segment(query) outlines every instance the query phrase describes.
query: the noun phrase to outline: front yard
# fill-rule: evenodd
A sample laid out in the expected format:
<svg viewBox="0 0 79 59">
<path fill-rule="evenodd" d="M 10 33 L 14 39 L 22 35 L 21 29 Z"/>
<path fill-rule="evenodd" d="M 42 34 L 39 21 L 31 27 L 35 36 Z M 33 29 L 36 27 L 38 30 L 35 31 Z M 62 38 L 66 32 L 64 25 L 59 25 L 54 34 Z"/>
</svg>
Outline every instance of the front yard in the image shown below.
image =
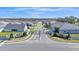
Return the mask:
<svg viewBox="0 0 79 59">
<path fill-rule="evenodd" d="M 11 33 L 14 35 L 17 34 L 22 34 L 24 32 L 0 32 L 0 36 L 2 37 L 6 37 L 9 38 Z M 4 41 L 5 40 L 0 39 L 0 43 Z M 15 39 L 16 38 L 11 38 L 11 40 Z"/>
<path fill-rule="evenodd" d="M 4 36 L 9 37 L 11 33 L 14 35 L 14 37 L 7 41 L 6 43 L 14 43 L 23 41 L 28 39 L 31 38 L 32 35 L 35 30 L 35 26 L 31 26 L 27 31 L 26 29 L 26 33 L 29 32 L 28 34 L 22 37 L 15 38 L 16 33 L 17 34 L 23 35 L 24 32 L 0 32 L 0 36 Z"/>
<path fill-rule="evenodd" d="M 76 39 L 71 40 L 73 39 L 70 40 L 57 37 L 53 37 L 50 35 L 48 35 L 49 38 L 56 41 L 62 42 L 66 42 L 75 43 L 79 43 L 79 40 L 74 40 Z M 79 36 L 79 34 L 71 34 L 71 36 L 77 36 L 75 35 Z"/>
<path fill-rule="evenodd" d="M 8 36 L 12 33 L 13 34 L 22 34 L 24 32 L 0 32 L 0 36 Z"/>
<path fill-rule="evenodd" d="M 79 36 L 79 34 L 70 34 L 70 36 Z"/>
</svg>

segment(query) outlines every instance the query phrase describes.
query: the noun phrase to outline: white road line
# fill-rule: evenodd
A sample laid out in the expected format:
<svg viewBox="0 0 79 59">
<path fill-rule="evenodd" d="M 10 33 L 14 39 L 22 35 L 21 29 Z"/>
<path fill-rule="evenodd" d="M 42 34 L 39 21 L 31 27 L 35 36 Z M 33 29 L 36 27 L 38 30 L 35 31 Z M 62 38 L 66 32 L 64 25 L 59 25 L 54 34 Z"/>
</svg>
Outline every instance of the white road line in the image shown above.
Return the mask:
<svg viewBox="0 0 79 59">
<path fill-rule="evenodd" d="M 3 44 L 4 46 L 4 43 L 7 41 L 2 41 L 4 42 L 0 43 L 0 48 Z"/>
</svg>

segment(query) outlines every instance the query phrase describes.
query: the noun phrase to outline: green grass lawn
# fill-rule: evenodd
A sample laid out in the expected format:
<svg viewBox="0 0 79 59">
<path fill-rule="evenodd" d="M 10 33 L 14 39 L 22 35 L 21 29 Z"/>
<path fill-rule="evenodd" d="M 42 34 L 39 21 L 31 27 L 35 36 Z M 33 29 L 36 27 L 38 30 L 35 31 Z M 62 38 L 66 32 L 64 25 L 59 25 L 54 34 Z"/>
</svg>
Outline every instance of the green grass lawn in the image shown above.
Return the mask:
<svg viewBox="0 0 79 59">
<path fill-rule="evenodd" d="M 79 36 L 79 34 L 69 34 L 72 36 Z"/>
<path fill-rule="evenodd" d="M 64 40 L 63 38 L 53 37 L 49 35 L 47 36 L 53 40 L 61 42 L 68 42 L 75 43 L 79 43 L 79 40 L 65 40 L 67 39 Z"/>
<path fill-rule="evenodd" d="M 13 34 L 22 34 L 24 32 L 0 32 L 0 36 L 8 36 L 12 33 Z"/>
<path fill-rule="evenodd" d="M 30 32 L 34 32 L 35 30 L 36 25 L 34 25 L 30 27 Z"/>
<path fill-rule="evenodd" d="M 30 30 L 32 32 L 34 32 L 34 27 L 31 27 Z"/>
<path fill-rule="evenodd" d="M 23 41 L 27 39 L 31 38 L 32 35 L 31 34 L 29 35 L 24 37 L 18 38 L 14 38 L 12 39 L 16 41 L 14 42 L 18 42 Z"/>
<path fill-rule="evenodd" d="M 9 37 L 11 33 L 14 35 L 17 34 L 23 34 L 23 32 L 4 32 L 0 32 L 0 36 L 5 36 Z M 21 41 L 25 40 L 26 37 L 27 39 L 31 38 L 32 34 L 28 34 L 30 35 L 24 37 L 18 38 L 13 37 L 15 38 L 11 38 L 11 40 L 14 40 L 18 42 Z M 30 32 L 34 32 L 35 30 L 35 25 L 29 28 Z M 1 40 L 0 42 L 2 42 Z"/>
<path fill-rule="evenodd" d="M 22 32 L 0 32 L 0 36 L 5 36 L 9 37 L 11 33 L 14 34 L 22 34 Z M 0 40 L 0 43 L 4 41 L 5 40 Z M 14 39 L 13 37 L 12 39 Z"/>
<path fill-rule="evenodd" d="M 79 36 L 79 34 L 70 34 L 70 36 Z M 67 35 L 69 34 L 64 34 Z"/>
<path fill-rule="evenodd" d="M 12 38 L 12 39 L 8 41 L 8 43 L 9 43 L 13 41 L 14 42 L 20 42 L 28 39 L 31 38 L 32 34 L 30 34 L 23 37 L 19 38 Z M 7 43 L 7 42 L 6 42 L 6 43 Z"/>
</svg>

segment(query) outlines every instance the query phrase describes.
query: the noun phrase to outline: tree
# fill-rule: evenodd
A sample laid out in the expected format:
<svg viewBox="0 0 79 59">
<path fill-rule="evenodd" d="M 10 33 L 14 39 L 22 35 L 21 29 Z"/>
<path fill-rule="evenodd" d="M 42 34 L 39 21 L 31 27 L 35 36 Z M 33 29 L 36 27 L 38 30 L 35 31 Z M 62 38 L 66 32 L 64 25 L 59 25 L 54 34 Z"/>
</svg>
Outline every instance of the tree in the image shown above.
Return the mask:
<svg viewBox="0 0 79 59">
<path fill-rule="evenodd" d="M 51 20 L 48 20 L 48 27 L 51 28 Z"/>
<path fill-rule="evenodd" d="M 27 30 L 28 29 L 31 27 L 27 26 Z"/>
<path fill-rule="evenodd" d="M 67 22 L 72 24 L 73 22 L 74 24 L 74 20 L 78 18 L 77 17 L 71 16 L 67 16 L 63 18 L 61 17 L 57 18 L 56 20 L 60 22 Z"/>
<path fill-rule="evenodd" d="M 11 38 L 13 38 L 13 34 L 11 32 L 10 37 Z"/>
<path fill-rule="evenodd" d="M 47 28 L 48 28 L 48 24 L 46 22 L 44 27 Z"/>
<path fill-rule="evenodd" d="M 59 27 L 55 27 L 54 30 L 55 33 L 59 33 Z"/>
<path fill-rule="evenodd" d="M 64 18 L 66 22 L 70 23 L 74 23 L 74 20 L 77 19 L 77 18 L 73 16 L 68 16 L 70 17 L 67 16 Z"/>
<path fill-rule="evenodd" d="M 60 17 L 56 19 L 56 20 L 60 22 L 64 22 L 64 18 Z"/>
<path fill-rule="evenodd" d="M 44 27 L 47 28 L 51 29 L 51 22 L 49 21 L 45 23 Z"/>
<path fill-rule="evenodd" d="M 28 34 L 25 32 L 23 32 L 23 36 L 26 36 Z"/>
<path fill-rule="evenodd" d="M 57 36 L 57 33 L 59 33 L 59 27 L 55 27 L 54 29 L 54 33 L 53 36 Z"/>
<path fill-rule="evenodd" d="M 66 38 L 69 39 L 70 38 L 70 34 L 69 32 Z"/>
</svg>

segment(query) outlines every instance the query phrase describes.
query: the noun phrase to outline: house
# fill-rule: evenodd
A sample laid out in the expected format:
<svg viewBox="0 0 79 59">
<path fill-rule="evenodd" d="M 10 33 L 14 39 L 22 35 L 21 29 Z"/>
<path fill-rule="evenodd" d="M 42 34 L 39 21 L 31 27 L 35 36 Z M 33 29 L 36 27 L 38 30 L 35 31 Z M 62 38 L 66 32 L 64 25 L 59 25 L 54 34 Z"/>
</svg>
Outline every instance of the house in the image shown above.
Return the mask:
<svg viewBox="0 0 79 59">
<path fill-rule="evenodd" d="M 26 31 L 27 27 L 24 23 L 11 23 L 7 24 L 4 28 L 3 31 L 17 31 L 21 32 Z"/>
<path fill-rule="evenodd" d="M 64 34 L 69 33 L 75 33 L 75 34 L 79 33 L 79 27 L 73 24 L 67 23 L 58 22 L 50 24 L 52 25 L 52 31 L 54 31 L 54 27 L 59 27 L 60 29 L 60 33 L 66 33 Z"/>
<path fill-rule="evenodd" d="M 0 31 L 1 33 L 6 25 L 6 23 L 0 23 Z"/>
<path fill-rule="evenodd" d="M 77 27 L 79 25 L 78 20 L 79 19 L 75 19 L 74 22 L 74 23 Z"/>
</svg>

